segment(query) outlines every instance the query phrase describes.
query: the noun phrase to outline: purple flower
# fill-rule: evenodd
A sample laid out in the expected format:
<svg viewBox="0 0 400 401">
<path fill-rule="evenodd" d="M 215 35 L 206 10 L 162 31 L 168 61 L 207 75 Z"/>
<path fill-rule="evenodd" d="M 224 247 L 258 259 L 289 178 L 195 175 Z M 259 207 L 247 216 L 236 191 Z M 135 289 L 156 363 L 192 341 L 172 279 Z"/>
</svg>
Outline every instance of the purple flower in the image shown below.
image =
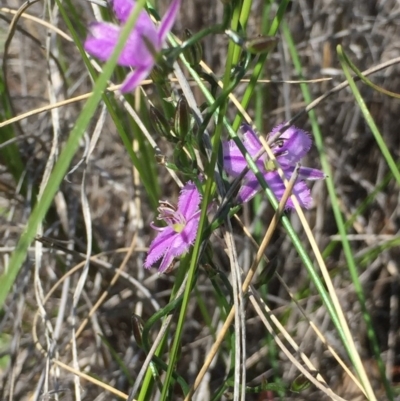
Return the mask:
<svg viewBox="0 0 400 401">
<path fill-rule="evenodd" d="M 167 225 L 164 227 L 157 227 L 152 224 L 152 228 L 160 232 L 150 245 L 147 257 L 144 264 L 144 268 L 149 268 L 162 258 L 159 268 L 159 272 L 162 273 L 169 269 L 175 258 L 187 252 L 190 247 L 195 242 L 201 212 L 200 208 L 201 196 L 193 182 L 189 182 L 181 189 L 177 208 L 167 202 L 161 201 L 158 209 L 159 213 L 158 220 L 163 220 Z"/>
<path fill-rule="evenodd" d="M 270 147 L 283 171 L 286 178 L 289 180 L 294 171 L 296 164 L 307 154 L 311 147 L 312 143 L 310 135 L 306 132 L 291 125 Z M 285 190 L 285 186 L 279 174 L 273 161 L 269 159 L 266 153 L 265 153 L 255 161 L 256 165 L 278 200 L 281 199 Z M 312 200 L 309 189 L 303 180 L 313 180 L 324 179 L 325 175 L 322 171 L 306 167 L 300 167 L 299 172 L 299 178 L 294 185 L 292 193 L 296 196 L 301 206 L 307 208 L 311 206 Z M 223 142 L 224 167 L 228 174 L 234 177 L 238 177 L 247 165 L 246 160 L 233 140 Z M 244 177 L 243 182 L 238 194 L 238 202 L 247 202 L 262 188 L 253 172 L 249 171 Z M 247 125 L 243 125 L 244 137 L 243 143 L 249 154 L 254 158 L 263 147 L 254 131 Z M 289 198 L 286 204 L 286 208 L 294 208 L 293 201 Z M 283 124 L 274 128 L 270 135 L 275 134 L 282 128 Z"/>
<path fill-rule="evenodd" d="M 141 11 L 136 22 L 135 26 L 128 39 L 123 50 L 119 57 L 117 64 L 123 66 L 133 68 L 133 71 L 128 74 L 121 87 L 121 92 L 129 92 L 134 90 L 140 83 L 144 79 L 149 75 L 155 63 L 154 55 L 161 50 L 165 42 L 166 38 L 174 23 L 180 4 L 180 0 L 173 0 L 173 1 L 157 29 L 153 22 L 145 11 Z M 89 28 L 89 34 L 84 44 L 85 51 L 103 61 L 109 59 L 118 41 L 122 27 L 111 23 L 92 23 Z M 115 15 L 122 25 L 127 21 L 135 5 L 135 0 L 112 0 L 112 4 Z"/>
</svg>

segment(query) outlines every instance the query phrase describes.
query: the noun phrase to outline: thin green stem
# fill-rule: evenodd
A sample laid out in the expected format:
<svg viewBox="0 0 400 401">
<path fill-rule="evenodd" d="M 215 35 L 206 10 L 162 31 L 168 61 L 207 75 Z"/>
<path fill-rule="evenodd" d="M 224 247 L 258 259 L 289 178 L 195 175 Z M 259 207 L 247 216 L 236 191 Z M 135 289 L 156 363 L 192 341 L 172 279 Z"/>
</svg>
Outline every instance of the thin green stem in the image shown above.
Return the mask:
<svg viewBox="0 0 400 401">
<path fill-rule="evenodd" d="M 262 72 L 264 65 L 269 53 L 268 52 L 260 55 L 255 67 L 251 76 L 250 81 L 246 89 L 241 102 L 242 107 L 245 109 L 247 108 L 249 104 L 253 94 L 258 80 Z M 283 0 L 280 4 L 277 14 L 274 19 L 269 30 L 268 35 L 275 36 L 282 21 L 287 7 L 290 1 L 291 0 Z M 239 127 L 242 120 L 242 115 L 238 113 L 232 125 L 233 129 L 237 131 Z"/>
<path fill-rule="evenodd" d="M 183 330 L 183 326 L 186 318 L 186 314 L 191 292 L 193 285 L 197 266 L 201 250 L 201 241 L 202 235 L 199 234 L 204 231 L 207 221 L 207 214 L 208 206 L 211 200 L 213 184 L 214 172 L 218 154 L 218 149 L 220 145 L 220 139 L 222 134 L 223 120 L 226 109 L 226 103 L 220 107 L 218 120 L 212 142 L 212 152 L 211 159 L 206 166 L 206 179 L 204 194 L 202 202 L 202 210 L 198 229 L 198 233 L 191 257 L 190 262 L 187 285 L 185 291 L 176 330 L 175 335 L 170 354 L 169 368 L 167 370 L 165 382 L 161 396 L 161 401 L 165 401 L 167 397 L 169 385 L 172 376 L 172 372 L 175 368 L 176 360 Z M 229 45 L 228 54 L 223 82 L 225 88 L 229 86 L 234 43 L 230 41 Z M 233 11 L 232 18 L 232 28 L 236 29 L 238 24 L 239 10 L 237 6 Z"/>
</svg>

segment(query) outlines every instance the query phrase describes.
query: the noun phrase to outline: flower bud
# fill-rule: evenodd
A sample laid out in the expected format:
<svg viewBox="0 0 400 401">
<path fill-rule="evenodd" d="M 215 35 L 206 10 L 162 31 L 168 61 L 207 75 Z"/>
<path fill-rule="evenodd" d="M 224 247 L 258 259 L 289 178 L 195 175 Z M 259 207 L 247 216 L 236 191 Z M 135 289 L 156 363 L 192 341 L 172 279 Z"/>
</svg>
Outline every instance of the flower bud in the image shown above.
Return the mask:
<svg viewBox="0 0 400 401">
<path fill-rule="evenodd" d="M 273 49 L 276 45 L 278 41 L 277 37 L 259 35 L 258 37 L 247 39 L 245 42 L 245 47 L 250 53 L 255 54 L 259 54 L 267 52 Z"/>
<path fill-rule="evenodd" d="M 191 112 L 188 104 L 185 97 L 182 95 L 179 99 L 177 103 L 174 119 L 174 130 L 176 135 L 184 142 L 187 135 L 189 133 L 191 120 Z"/>
<path fill-rule="evenodd" d="M 135 340 L 139 347 L 142 347 L 142 335 L 144 323 L 141 317 L 135 314 L 132 314 L 132 330 Z"/>
<path fill-rule="evenodd" d="M 305 377 L 301 374 L 299 375 L 298 375 L 292 383 L 290 387 L 290 390 L 296 393 L 300 393 L 300 392 L 305 390 L 309 388 L 311 385 L 310 380 Z M 318 372 L 310 372 L 315 374 L 313 375 L 316 376 Z"/>
<path fill-rule="evenodd" d="M 194 67 L 198 65 L 202 59 L 203 53 L 202 44 L 198 41 L 196 41 L 185 48 L 184 52 L 183 52 L 186 59 L 189 62 L 190 66 Z M 190 40 L 193 35 L 192 32 L 188 29 L 185 29 L 185 34 L 186 40 Z"/>
<path fill-rule="evenodd" d="M 276 46 L 278 40 L 276 37 L 259 35 L 259 36 L 251 38 L 247 38 L 243 37 L 237 32 L 230 30 L 232 29 L 227 29 L 225 32 L 228 37 L 236 44 L 247 50 L 250 54 L 258 54 L 268 52 Z"/>
<path fill-rule="evenodd" d="M 236 44 L 242 47 L 244 46 L 244 43 L 245 39 L 236 32 L 230 29 L 226 29 L 228 30 L 225 30 L 225 34 Z"/>
<path fill-rule="evenodd" d="M 154 83 L 161 85 L 163 85 L 167 82 L 167 78 L 171 70 L 170 66 L 167 65 L 162 58 L 157 62 L 159 63 L 155 65 L 150 74 L 150 78 L 152 79 Z"/>
<path fill-rule="evenodd" d="M 170 125 L 167 120 L 164 116 L 159 110 L 152 106 L 150 108 L 150 114 L 151 120 L 153 127 L 157 134 L 161 136 L 166 138 L 168 140 L 173 142 L 177 142 L 177 138 L 172 135 L 170 131 L 171 129 Z"/>
</svg>

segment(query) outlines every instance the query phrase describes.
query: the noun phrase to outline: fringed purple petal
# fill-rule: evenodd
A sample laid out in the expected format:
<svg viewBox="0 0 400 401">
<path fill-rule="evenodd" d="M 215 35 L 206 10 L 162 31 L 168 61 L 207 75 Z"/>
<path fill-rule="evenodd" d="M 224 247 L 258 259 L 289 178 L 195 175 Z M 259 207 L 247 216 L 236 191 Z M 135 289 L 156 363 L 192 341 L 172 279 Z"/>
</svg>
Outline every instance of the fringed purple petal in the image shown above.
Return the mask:
<svg viewBox="0 0 400 401">
<path fill-rule="evenodd" d="M 171 248 L 168 248 L 166 251 L 164 256 L 159 266 L 159 273 L 163 273 L 170 267 L 174 260 L 174 256 L 171 251 Z"/>
<path fill-rule="evenodd" d="M 223 151 L 224 169 L 229 175 L 236 176 L 240 174 L 247 165 L 247 163 L 244 157 L 234 142 L 232 140 L 226 141 L 222 143 Z"/>
<path fill-rule="evenodd" d="M 86 52 L 102 61 L 106 61 L 111 55 L 118 41 L 120 33 L 120 28 L 114 24 L 106 23 L 94 23 L 89 26 L 89 35 L 85 41 L 84 48 Z"/>
<path fill-rule="evenodd" d="M 194 214 L 198 212 L 200 203 L 202 198 L 197 188 L 193 182 L 189 181 L 181 190 L 178 202 L 178 210 L 187 220 L 191 219 Z"/>
<path fill-rule="evenodd" d="M 120 89 L 121 93 L 126 93 L 131 92 L 139 86 L 142 81 L 146 78 L 147 78 L 151 71 L 152 67 L 151 65 L 150 68 L 146 67 L 139 67 L 137 68 L 133 71 L 129 73 L 122 84 L 121 88 Z"/>
<path fill-rule="evenodd" d="M 224 168 L 228 174 L 235 177 L 241 174 L 244 169 L 248 166 L 246 159 L 233 140 L 223 142 Z M 262 148 L 262 146 L 257 136 L 250 126 L 244 123 L 241 128 L 244 133 L 243 136 L 243 144 L 250 156 L 254 158 Z M 265 153 L 257 159 L 256 163 L 261 172 L 265 171 L 264 162 L 266 158 Z"/>
<path fill-rule="evenodd" d="M 122 66 L 133 67 L 148 67 L 154 65 L 154 58 L 152 53 L 149 49 L 149 46 L 153 48 L 152 50 L 156 52 L 160 50 L 158 46 L 157 32 L 153 23 L 145 12 L 141 12 L 137 21 L 134 29 L 131 33 L 118 60 L 118 64 Z"/>
<path fill-rule="evenodd" d="M 312 140 L 310 136 L 307 132 L 293 126 L 291 126 L 283 133 L 277 141 L 279 145 L 273 144 L 273 151 L 277 158 L 284 159 L 286 163 L 291 164 L 297 163 L 303 157 L 307 154 L 310 149 L 312 144 Z M 271 135 L 273 135 L 279 131 L 284 124 L 280 124 L 272 130 Z"/>
<path fill-rule="evenodd" d="M 111 2 L 115 15 L 119 21 L 123 23 L 126 22 L 136 3 L 135 1 L 131 0 L 112 0 Z"/>
<path fill-rule="evenodd" d="M 244 180 L 243 184 L 239 191 L 237 199 L 240 203 L 248 202 L 250 200 L 261 190 L 261 186 L 253 174 L 254 179 L 250 179 Z M 269 187 L 279 202 L 281 200 L 286 188 L 282 180 L 277 172 L 269 172 L 264 175 L 264 177 Z M 294 186 L 292 193 L 295 194 L 301 206 L 308 209 L 312 204 L 312 200 L 309 189 L 306 185 L 304 181 L 297 181 Z M 287 201 L 285 208 L 290 209 L 294 208 L 293 201 L 289 198 Z"/>
<path fill-rule="evenodd" d="M 180 256 L 188 251 L 195 241 L 197 234 L 197 229 L 198 227 L 200 214 L 198 214 L 198 218 L 194 218 L 187 222 L 186 226 L 184 228 L 181 233 L 180 233 L 175 236 L 171 245 L 171 251 L 172 255 L 176 257 Z"/>
<path fill-rule="evenodd" d="M 133 29 L 132 34 L 137 34 L 139 39 L 144 36 L 148 38 L 149 42 L 150 40 L 159 51 L 160 47 L 158 45 L 158 35 L 157 30 L 153 22 L 148 14 L 145 10 L 141 10 L 137 19 L 135 25 Z M 136 5 L 136 2 L 132 0 L 112 0 L 113 9 L 116 16 L 119 21 L 124 24 L 127 20 Z"/>
<path fill-rule="evenodd" d="M 157 40 L 154 25 L 144 27 L 139 24 L 137 28 L 131 33 L 118 59 L 118 64 L 122 66 L 133 67 L 146 67 L 151 69 L 154 64 L 154 59 L 151 53 L 148 49 L 143 37 L 144 36 L 152 43 L 156 43 Z M 109 59 L 115 47 L 118 42 L 121 30 L 118 26 L 108 23 L 94 23 L 89 28 L 89 35 L 85 42 L 84 47 L 87 52 L 103 61 L 105 61 Z M 139 18 L 138 23 L 141 22 Z"/>
<path fill-rule="evenodd" d="M 169 225 L 161 232 L 157 236 L 153 241 L 150 247 L 144 266 L 148 269 L 163 256 L 164 256 L 159 267 L 159 272 L 161 273 L 168 269 L 175 258 L 187 252 L 196 239 L 201 210 L 199 208 L 201 200 L 201 195 L 193 182 L 188 182 L 181 191 L 178 203 L 178 208 L 171 216 Z"/>
<path fill-rule="evenodd" d="M 149 249 L 144 265 L 145 268 L 149 268 L 157 262 L 167 251 L 170 247 L 170 245 L 177 234 L 171 227 L 166 227 L 164 231 L 160 232 L 152 242 Z"/>
<path fill-rule="evenodd" d="M 224 166 L 225 171 L 231 176 L 235 177 L 241 174 L 244 169 L 248 166 L 247 162 L 245 158 L 233 140 L 223 142 L 222 146 L 223 150 Z M 258 168 L 262 171 L 264 171 L 264 164 L 265 154 L 256 161 Z M 253 153 L 254 156 L 258 152 Z"/>
<path fill-rule="evenodd" d="M 180 7 L 180 0 L 173 0 L 170 6 L 164 16 L 160 24 L 158 32 L 159 44 L 160 48 L 162 47 L 165 41 L 166 37 L 172 28 L 173 25 Z"/>
<path fill-rule="evenodd" d="M 157 51 L 161 49 L 158 43 L 158 33 L 155 25 L 146 11 L 141 11 L 134 27 L 134 33 L 138 35 L 138 37 L 142 39 L 144 37 L 153 44 L 154 47 Z"/>
<path fill-rule="evenodd" d="M 264 175 L 264 177 L 269 187 L 274 194 L 278 201 L 281 199 L 285 190 L 285 186 L 283 182 L 278 173 L 279 172 L 273 171 L 275 172 L 268 172 L 268 173 Z"/>
<path fill-rule="evenodd" d="M 239 190 L 237 197 L 237 201 L 240 203 L 244 203 L 249 201 L 261 190 L 261 186 L 253 174 L 253 179 L 244 180 L 242 185 Z"/>
<path fill-rule="evenodd" d="M 280 201 L 286 189 L 284 183 L 277 172 L 268 172 L 264 177 L 267 183 L 271 190 L 274 194 L 278 201 Z M 311 206 L 312 202 L 310 191 L 304 181 L 297 181 L 294 186 L 292 192 L 297 198 L 301 207 L 308 208 Z M 289 198 L 286 203 L 285 209 L 290 209 L 294 208 L 293 201 Z M 287 179 L 290 179 L 290 175 L 287 175 Z M 284 174 L 289 174 L 286 170 Z"/>
<path fill-rule="evenodd" d="M 257 135 L 254 131 L 250 126 L 246 124 L 242 124 L 241 129 L 243 131 L 244 135 L 243 143 L 249 154 L 253 157 L 262 149 L 262 145 Z"/>
<path fill-rule="evenodd" d="M 307 167 L 300 167 L 299 172 L 299 177 L 302 179 L 310 180 L 314 180 L 325 179 L 326 177 L 325 173 L 320 170 Z"/>
<path fill-rule="evenodd" d="M 134 69 L 126 78 L 121 87 L 121 92 L 129 92 L 136 88 L 144 78 L 146 78 L 155 64 L 155 54 L 161 50 L 163 40 L 173 24 L 180 5 L 180 0 L 173 0 L 173 1 L 160 26 L 158 31 L 149 16 L 145 11 L 141 11 L 134 27 L 128 38 L 120 55 L 117 64 L 126 67 L 130 67 Z M 97 23 L 90 26 L 89 30 L 89 34 L 85 42 L 84 47 L 87 52 L 103 61 L 107 61 L 112 54 L 118 42 L 122 28 L 113 24 L 107 23 Z M 112 5 L 116 16 L 123 25 L 129 17 L 136 3 L 134 0 L 111 0 Z"/>
<path fill-rule="evenodd" d="M 310 193 L 310 189 L 309 189 L 304 181 L 297 181 L 294 186 L 293 191 L 293 193 L 296 197 L 299 202 L 300 206 L 307 209 L 311 207 L 312 203 L 312 198 Z M 289 199 L 286 206 L 288 208 L 295 208 L 291 199 Z"/>
<path fill-rule="evenodd" d="M 295 165 L 309 150 L 312 144 L 312 140 L 308 133 L 291 125 L 271 147 L 288 181 L 295 170 Z M 299 174 L 299 180 L 295 184 L 293 188 L 293 193 L 297 198 L 301 206 L 307 208 L 312 204 L 312 199 L 308 187 L 302 179 L 315 180 L 322 179 L 326 177 L 322 171 L 315 169 L 304 167 L 300 167 Z M 224 162 L 224 167 L 228 174 L 234 176 L 238 176 L 243 170 L 247 164 L 243 156 L 233 141 L 228 141 L 223 144 Z M 281 200 L 285 190 L 285 186 L 277 171 L 273 167 L 269 166 L 268 158 L 263 154 L 256 162 L 268 185 L 275 195 L 278 200 Z M 237 198 L 239 202 L 246 202 L 253 198 L 255 194 L 259 191 L 261 187 L 253 173 L 249 171 L 244 179 Z M 254 157 L 260 150 L 262 146 L 257 136 L 250 126 L 243 124 L 244 138 L 243 143 L 249 153 Z M 283 124 L 276 126 L 272 131 L 271 135 L 275 134 L 282 128 Z M 294 208 L 293 202 L 289 199 L 286 204 L 286 208 Z"/>
</svg>

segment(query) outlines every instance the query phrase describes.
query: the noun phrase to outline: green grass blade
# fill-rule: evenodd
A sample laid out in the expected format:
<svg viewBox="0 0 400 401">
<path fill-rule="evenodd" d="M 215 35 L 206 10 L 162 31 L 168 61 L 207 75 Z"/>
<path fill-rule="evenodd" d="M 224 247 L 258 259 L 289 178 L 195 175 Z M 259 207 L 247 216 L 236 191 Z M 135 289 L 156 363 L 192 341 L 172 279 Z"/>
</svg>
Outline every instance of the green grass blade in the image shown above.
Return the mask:
<svg viewBox="0 0 400 401">
<path fill-rule="evenodd" d="M 252 74 L 250 81 L 246 89 L 241 102 L 242 107 L 245 109 L 247 108 L 253 95 L 258 80 L 261 74 L 264 67 L 265 62 L 268 56 L 268 52 L 260 55 Z M 283 0 L 280 4 L 276 15 L 274 18 L 268 33 L 271 36 L 275 36 L 283 19 L 285 12 L 290 0 Z M 242 120 L 242 117 L 240 113 L 238 113 L 232 125 L 234 131 L 237 131 L 239 127 Z"/>
</svg>

